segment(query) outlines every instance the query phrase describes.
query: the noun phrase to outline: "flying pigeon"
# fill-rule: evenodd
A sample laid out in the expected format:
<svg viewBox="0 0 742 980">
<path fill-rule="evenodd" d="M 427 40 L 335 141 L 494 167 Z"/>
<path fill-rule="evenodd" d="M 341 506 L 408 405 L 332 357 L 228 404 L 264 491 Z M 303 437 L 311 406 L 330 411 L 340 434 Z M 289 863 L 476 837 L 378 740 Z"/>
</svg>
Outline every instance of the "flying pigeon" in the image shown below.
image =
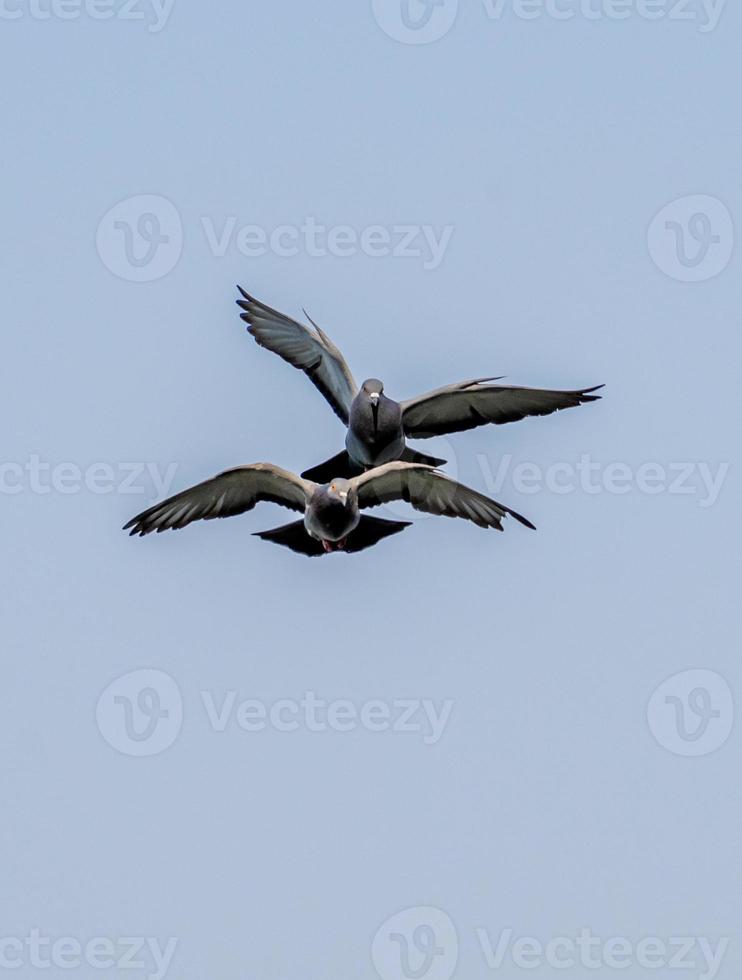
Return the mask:
<svg viewBox="0 0 742 980">
<path fill-rule="evenodd" d="M 401 402 L 388 398 L 381 381 L 373 378 L 366 380 L 359 389 L 341 352 L 305 311 L 313 330 L 260 302 L 238 286 L 242 298 L 236 302 L 242 310 L 241 317 L 258 344 L 277 354 L 309 377 L 347 428 L 345 451 L 304 472 L 303 477 L 322 483 L 339 476 L 351 477 L 367 469 L 395 460 L 442 466 L 446 461 L 414 451 L 406 443 L 407 438 L 425 438 L 467 430 L 485 424 L 500 424 L 517 421 L 529 416 L 548 415 L 558 410 L 597 400 L 602 396 L 593 394 L 604 385 L 573 391 L 559 391 L 490 384 L 500 378 L 480 378 L 449 385 Z"/>
<path fill-rule="evenodd" d="M 432 514 L 466 519 L 481 527 L 502 530 L 502 518 L 509 515 L 529 528 L 535 527 L 519 514 L 426 465 L 392 462 L 350 479 L 338 478 L 325 485 L 319 485 L 272 464 L 259 463 L 231 469 L 157 504 L 130 520 L 124 527 L 132 535 L 143 536 L 152 532 L 183 528 L 195 520 L 228 517 L 250 511 L 259 501 L 269 501 L 303 513 L 303 520 L 256 534 L 262 538 L 308 556 L 318 556 L 334 551 L 359 552 L 406 528 L 410 522 L 389 521 L 362 515 L 360 510 L 397 500 L 407 500 L 415 509 Z"/>
</svg>

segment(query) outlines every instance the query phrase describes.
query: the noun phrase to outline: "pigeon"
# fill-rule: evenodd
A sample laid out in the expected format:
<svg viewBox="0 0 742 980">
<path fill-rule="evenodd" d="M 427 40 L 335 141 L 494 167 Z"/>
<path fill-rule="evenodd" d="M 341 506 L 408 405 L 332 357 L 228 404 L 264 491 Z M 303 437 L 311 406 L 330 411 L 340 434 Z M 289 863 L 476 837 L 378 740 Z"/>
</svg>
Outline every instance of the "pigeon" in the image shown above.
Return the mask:
<svg viewBox="0 0 742 980">
<path fill-rule="evenodd" d="M 369 378 L 359 388 L 341 352 L 304 310 L 312 329 L 265 305 L 238 286 L 242 298 L 236 301 L 242 311 L 241 318 L 258 344 L 277 354 L 309 377 L 347 428 L 345 450 L 334 457 L 301 473 L 305 478 L 322 483 L 338 477 L 351 478 L 367 469 L 397 460 L 442 466 L 446 461 L 414 451 L 406 442 L 407 438 L 423 439 L 467 430 L 481 425 L 514 422 L 530 416 L 548 415 L 558 410 L 597 400 L 601 397 L 595 394 L 603 385 L 572 391 L 550 390 L 491 384 L 502 379 L 495 377 L 479 378 L 448 385 L 399 403 L 388 397 L 380 380 Z"/>
<path fill-rule="evenodd" d="M 303 519 L 271 530 L 259 532 L 255 535 L 308 556 L 320 556 L 334 551 L 359 552 L 408 527 L 410 522 L 392 521 L 361 515 L 361 510 L 396 500 L 406 500 L 417 510 L 432 514 L 467 519 L 480 527 L 502 529 L 502 518 L 508 514 L 527 527 L 535 528 L 526 518 L 427 465 L 396 461 L 373 469 L 351 479 L 337 478 L 322 486 L 270 463 L 257 463 L 227 470 L 146 510 L 123 526 L 132 535 L 144 536 L 154 531 L 183 528 L 194 521 L 234 516 L 251 510 L 259 501 L 269 501 L 303 513 Z"/>
</svg>

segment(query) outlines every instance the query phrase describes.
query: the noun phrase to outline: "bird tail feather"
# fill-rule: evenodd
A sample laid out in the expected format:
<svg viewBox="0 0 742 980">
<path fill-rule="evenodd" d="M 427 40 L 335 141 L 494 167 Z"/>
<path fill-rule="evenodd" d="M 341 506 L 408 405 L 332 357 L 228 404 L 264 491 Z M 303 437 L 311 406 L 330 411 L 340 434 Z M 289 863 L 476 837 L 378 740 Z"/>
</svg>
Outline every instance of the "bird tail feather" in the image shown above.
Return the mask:
<svg viewBox="0 0 742 980">
<path fill-rule="evenodd" d="M 354 465 L 348 455 L 347 451 L 343 450 L 335 456 L 305 471 L 301 474 L 303 478 L 319 484 L 328 484 L 334 479 L 349 479 L 359 474 L 363 470 Z"/>
<path fill-rule="evenodd" d="M 321 542 L 313 538 L 307 533 L 303 520 L 299 520 L 276 528 L 255 533 L 254 535 L 260 538 L 288 548 L 293 551 L 311 557 L 321 556 L 325 553 Z"/>
<path fill-rule="evenodd" d="M 406 446 L 400 458 L 402 462 L 414 463 L 437 467 L 445 465 L 447 461 L 442 459 L 427 455 L 416 451 Z"/>
<path fill-rule="evenodd" d="M 362 515 L 358 525 L 348 536 L 344 550 L 350 553 L 357 553 L 374 545 L 384 538 L 404 530 L 411 523 L 386 520 Z M 297 553 L 312 557 L 322 556 L 325 552 L 321 542 L 314 539 L 307 532 L 303 521 L 297 521 L 280 527 L 256 533 L 259 538 L 287 547 Z"/>
</svg>

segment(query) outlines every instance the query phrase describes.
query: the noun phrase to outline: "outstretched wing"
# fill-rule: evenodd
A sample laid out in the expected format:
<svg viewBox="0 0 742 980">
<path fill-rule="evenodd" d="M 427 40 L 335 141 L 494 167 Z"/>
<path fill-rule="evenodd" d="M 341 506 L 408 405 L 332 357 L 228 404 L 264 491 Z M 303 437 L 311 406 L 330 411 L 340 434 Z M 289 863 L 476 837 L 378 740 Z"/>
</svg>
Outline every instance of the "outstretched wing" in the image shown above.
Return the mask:
<svg viewBox="0 0 742 980">
<path fill-rule="evenodd" d="M 238 286 L 243 299 L 237 300 L 237 304 L 243 311 L 240 318 L 248 324 L 248 330 L 260 345 L 277 354 L 296 368 L 304 372 L 327 400 L 335 413 L 348 426 L 350 405 L 358 390 L 355 380 L 342 354 L 322 330 L 312 320 L 314 331 L 260 302 Z"/>
<path fill-rule="evenodd" d="M 403 426 L 406 435 L 415 438 L 424 438 L 466 430 L 487 424 L 502 424 L 521 420 L 526 417 L 547 415 L 559 410 L 598 400 L 600 396 L 592 394 L 603 385 L 575 391 L 563 391 L 488 384 L 487 382 L 498 379 L 483 378 L 446 386 L 402 402 Z"/>
<path fill-rule="evenodd" d="M 229 517 L 249 511 L 260 501 L 270 501 L 296 511 L 304 511 L 307 497 L 314 485 L 291 473 L 266 462 L 231 469 L 186 490 L 146 510 L 128 522 L 124 527 L 130 534 L 143 536 L 154 531 L 161 532 L 168 529 L 179 529 L 197 520 Z"/>
<path fill-rule="evenodd" d="M 536 529 L 529 521 L 515 512 L 480 493 L 457 482 L 446 475 L 430 467 L 418 464 L 410 464 L 397 461 L 370 470 L 352 481 L 357 489 L 359 508 L 373 507 L 390 501 L 401 500 L 409 502 L 415 509 L 432 514 L 467 519 L 481 527 L 492 527 L 502 531 L 502 518 L 508 514 L 529 528 Z"/>
</svg>

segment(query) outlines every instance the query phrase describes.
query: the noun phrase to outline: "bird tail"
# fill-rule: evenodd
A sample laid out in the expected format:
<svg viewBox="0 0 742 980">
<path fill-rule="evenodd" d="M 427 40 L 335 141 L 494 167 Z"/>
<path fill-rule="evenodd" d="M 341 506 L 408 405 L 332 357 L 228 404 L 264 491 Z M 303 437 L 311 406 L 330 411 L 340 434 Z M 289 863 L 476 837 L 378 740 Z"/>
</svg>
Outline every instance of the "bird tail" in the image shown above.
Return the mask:
<svg viewBox="0 0 742 980">
<path fill-rule="evenodd" d="M 404 462 L 421 464 L 435 467 L 439 467 L 445 465 L 447 461 L 415 451 L 408 446 L 406 446 L 399 460 Z"/>
<path fill-rule="evenodd" d="M 411 522 L 394 521 L 362 515 L 359 524 L 348 537 L 345 550 L 350 553 L 357 553 L 376 544 L 386 537 L 396 534 L 410 526 Z"/>
<path fill-rule="evenodd" d="M 374 545 L 384 538 L 404 530 L 411 523 L 386 520 L 362 515 L 358 525 L 348 536 L 344 550 L 350 553 L 357 553 Z M 325 552 L 321 542 L 314 539 L 307 532 L 303 521 L 297 521 L 283 526 L 254 534 L 260 538 L 287 547 L 293 551 L 311 557 L 322 556 Z"/>
<path fill-rule="evenodd" d="M 293 551 L 311 557 L 321 556 L 325 553 L 322 544 L 307 533 L 303 520 L 300 520 L 272 529 L 253 534 L 260 538 L 288 548 Z"/>
<path fill-rule="evenodd" d="M 300 475 L 304 478 L 319 484 L 328 484 L 334 479 L 349 479 L 361 473 L 362 469 L 354 465 L 348 455 L 347 451 L 343 450 L 335 456 L 305 471 Z"/>
<path fill-rule="evenodd" d="M 363 469 L 351 460 L 347 452 L 345 450 L 328 460 L 302 472 L 301 476 L 305 479 L 321 484 L 328 484 L 334 479 L 342 478 L 349 479 L 362 473 Z M 446 465 L 446 460 L 427 455 L 416 451 L 406 446 L 400 458 L 403 462 L 422 464 L 435 467 Z"/>
</svg>

